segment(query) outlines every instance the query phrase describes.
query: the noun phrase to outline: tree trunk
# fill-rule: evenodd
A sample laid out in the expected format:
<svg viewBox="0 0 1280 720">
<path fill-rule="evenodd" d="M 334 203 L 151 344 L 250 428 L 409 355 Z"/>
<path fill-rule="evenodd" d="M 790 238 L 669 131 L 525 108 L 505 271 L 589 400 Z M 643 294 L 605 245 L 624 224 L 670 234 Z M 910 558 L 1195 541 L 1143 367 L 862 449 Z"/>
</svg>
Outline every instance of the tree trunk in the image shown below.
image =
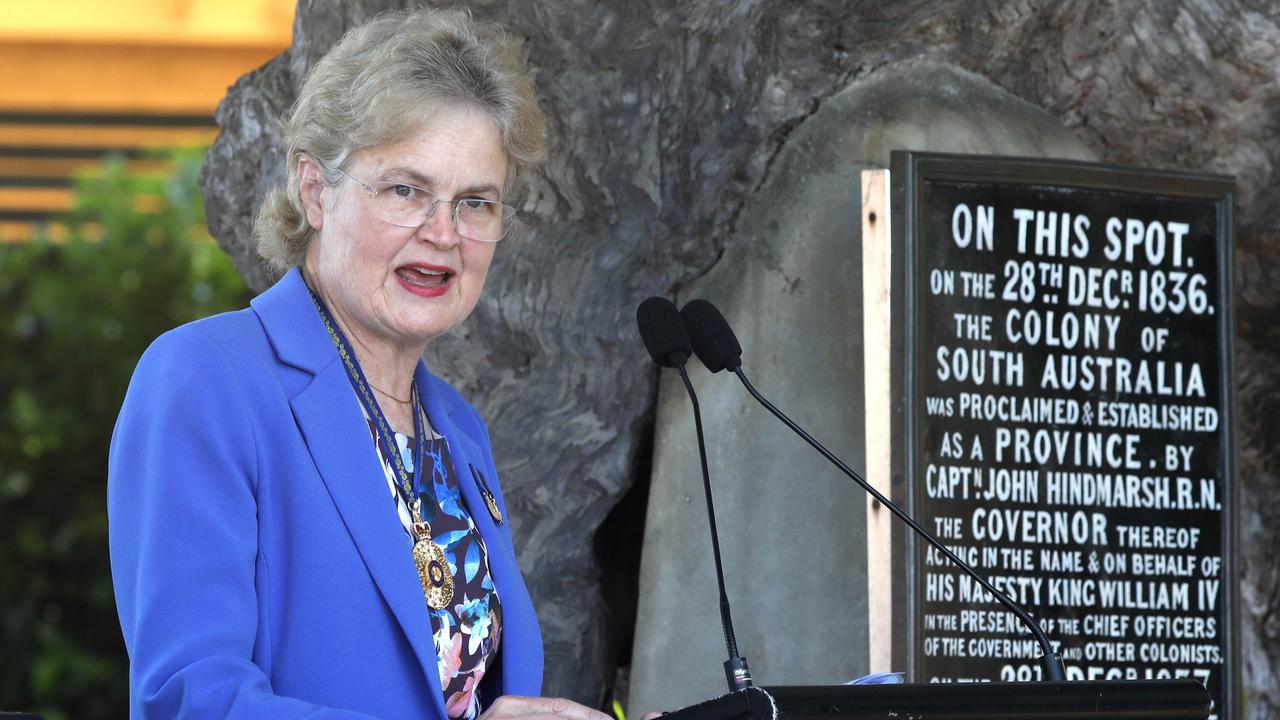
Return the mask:
<svg viewBox="0 0 1280 720">
<path fill-rule="evenodd" d="M 879 67 L 921 58 L 959 65 L 1054 115 L 1106 162 L 1231 174 L 1240 178 L 1237 227 L 1242 534 L 1241 551 L 1245 677 L 1251 717 L 1280 715 L 1280 576 L 1273 549 L 1280 546 L 1280 428 L 1274 419 L 1280 403 L 1280 339 L 1269 321 L 1280 308 L 1280 233 L 1273 220 L 1279 209 L 1280 8 L 1262 0 L 1107 1 L 1085 0 L 843 2 L 771 0 L 656 0 L 625 2 L 535 2 L 472 2 L 477 17 L 499 20 L 524 37 L 550 123 L 550 161 L 527 181 L 529 240 L 500 249 L 485 296 L 469 322 L 429 350 L 429 364 L 475 404 L 490 424 L 522 563 L 547 639 L 547 691 L 598 705 L 628 657 L 657 377 L 634 332 L 633 309 L 647 295 L 667 295 L 713 266 L 727 245 L 736 241 L 738 213 L 761 185 L 782 142 L 823 100 Z M 260 290 L 271 281 L 259 264 L 248 236 L 258 197 L 284 175 L 276 121 L 291 105 L 305 71 L 349 27 L 379 11 L 415 2 L 301 0 L 292 49 L 235 84 L 217 112 L 221 132 L 202 175 L 210 227 L 252 286 Z"/>
</svg>

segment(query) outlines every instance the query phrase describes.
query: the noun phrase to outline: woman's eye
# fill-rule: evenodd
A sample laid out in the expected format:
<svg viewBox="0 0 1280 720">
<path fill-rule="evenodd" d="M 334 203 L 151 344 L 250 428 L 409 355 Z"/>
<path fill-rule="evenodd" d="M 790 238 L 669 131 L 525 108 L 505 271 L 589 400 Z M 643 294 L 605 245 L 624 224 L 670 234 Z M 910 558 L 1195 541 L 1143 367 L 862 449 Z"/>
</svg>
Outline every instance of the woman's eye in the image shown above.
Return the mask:
<svg viewBox="0 0 1280 720">
<path fill-rule="evenodd" d="M 469 213 L 488 213 L 493 211 L 497 204 L 487 200 L 475 198 L 468 198 L 458 201 L 463 210 Z"/>
<path fill-rule="evenodd" d="M 400 199 L 412 199 L 417 195 L 418 189 L 412 185 L 402 184 L 393 184 L 389 189 L 394 196 Z"/>
</svg>

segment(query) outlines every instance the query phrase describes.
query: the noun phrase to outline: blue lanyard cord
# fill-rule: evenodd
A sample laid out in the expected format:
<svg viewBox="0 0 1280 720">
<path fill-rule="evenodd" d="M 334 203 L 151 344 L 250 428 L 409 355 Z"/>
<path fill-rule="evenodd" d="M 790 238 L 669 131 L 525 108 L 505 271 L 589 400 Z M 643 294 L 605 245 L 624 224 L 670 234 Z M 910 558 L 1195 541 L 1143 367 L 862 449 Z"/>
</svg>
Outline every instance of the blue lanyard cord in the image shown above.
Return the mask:
<svg viewBox="0 0 1280 720">
<path fill-rule="evenodd" d="M 369 389 L 369 385 L 349 344 L 322 301 L 315 292 L 308 287 L 309 293 L 336 348 L 359 400 L 368 416 L 374 420 L 378 442 L 386 458 L 392 463 L 401 482 L 405 503 L 418 517 L 413 522 L 423 522 L 420 503 L 414 490 L 418 485 L 422 466 L 425 459 L 424 446 L 425 429 L 416 383 L 412 387 L 412 409 L 414 417 L 415 447 L 415 458 L 414 471 L 411 476 L 403 463 L 402 457 L 392 441 L 394 435 L 376 399 Z"/>
</svg>

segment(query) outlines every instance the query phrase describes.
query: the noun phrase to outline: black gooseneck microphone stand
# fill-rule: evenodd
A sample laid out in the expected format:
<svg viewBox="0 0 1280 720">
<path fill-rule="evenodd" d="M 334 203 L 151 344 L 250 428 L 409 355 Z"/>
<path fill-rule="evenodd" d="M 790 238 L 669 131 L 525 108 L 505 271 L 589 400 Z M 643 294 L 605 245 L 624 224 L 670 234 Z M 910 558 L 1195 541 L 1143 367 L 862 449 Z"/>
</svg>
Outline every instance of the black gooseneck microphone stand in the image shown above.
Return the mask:
<svg viewBox="0 0 1280 720">
<path fill-rule="evenodd" d="M 706 454 L 700 406 L 686 370 L 687 361 L 693 354 L 683 319 L 673 302 L 664 298 L 652 297 L 641 303 L 637 310 L 637 323 L 647 350 L 658 365 L 677 369 L 693 407 L 700 463 L 718 587 L 721 619 L 728 655 L 724 667 L 730 693 L 752 687 L 752 680 L 746 658 L 740 657 L 732 624 L 730 607 L 725 586 L 718 533 Z"/>
<path fill-rule="evenodd" d="M 1065 671 L 1061 660 L 1053 650 L 1047 637 L 1037 622 L 1024 610 L 1003 592 L 998 589 L 957 556 L 941 542 L 867 482 L 760 394 L 750 382 L 739 366 L 732 370 L 750 394 L 775 416 L 845 474 L 856 482 L 867 492 L 909 526 L 995 597 L 999 602 L 1016 615 L 1035 637 L 1043 652 L 1040 662 L 1045 681 L 1066 681 Z"/>
<path fill-rule="evenodd" d="M 1023 623 L 1035 637 L 1043 652 L 1040 664 L 1045 681 L 1066 681 L 1064 666 L 1041 628 L 1030 615 L 1003 592 L 998 589 L 886 497 L 761 395 L 750 382 L 741 368 L 741 347 L 727 321 L 715 306 L 705 300 L 697 299 L 687 303 L 681 312 L 695 353 L 713 374 L 725 369 L 732 370 L 750 394 L 764 407 L 842 472 L 850 478 L 991 594 Z"/>
<path fill-rule="evenodd" d="M 731 693 L 752 686 L 752 680 L 746 660 L 739 653 L 732 624 L 730 609 L 724 582 L 719 541 L 705 448 L 699 403 L 690 381 L 684 363 L 676 366 L 690 399 L 693 408 L 700 462 L 718 585 L 721 617 L 728 655 L 728 659 L 724 664 L 728 686 Z"/>
</svg>

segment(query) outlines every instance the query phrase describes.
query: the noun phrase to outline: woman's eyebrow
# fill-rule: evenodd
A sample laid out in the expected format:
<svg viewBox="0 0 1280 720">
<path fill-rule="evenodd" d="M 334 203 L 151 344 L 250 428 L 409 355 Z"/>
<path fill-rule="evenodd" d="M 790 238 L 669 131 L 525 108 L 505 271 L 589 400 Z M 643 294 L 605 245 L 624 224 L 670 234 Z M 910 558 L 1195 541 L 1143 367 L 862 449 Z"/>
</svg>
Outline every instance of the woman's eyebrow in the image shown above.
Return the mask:
<svg viewBox="0 0 1280 720">
<path fill-rule="evenodd" d="M 413 183 L 427 189 L 431 189 L 435 183 L 434 179 L 411 168 L 397 166 L 389 168 L 383 176 L 384 178 L 395 175 L 407 176 Z"/>
<path fill-rule="evenodd" d="M 384 177 L 399 174 L 407 177 L 416 185 L 428 190 L 435 191 L 436 182 L 432 177 L 425 175 L 414 169 L 396 166 L 389 169 Z M 458 193 L 459 197 L 486 193 L 500 197 L 501 191 L 499 187 L 491 183 L 482 183 L 466 187 Z"/>
<path fill-rule="evenodd" d="M 459 196 L 487 194 L 495 196 L 500 196 L 502 191 L 495 185 L 486 183 L 484 184 L 470 186 L 460 191 Z"/>
</svg>

